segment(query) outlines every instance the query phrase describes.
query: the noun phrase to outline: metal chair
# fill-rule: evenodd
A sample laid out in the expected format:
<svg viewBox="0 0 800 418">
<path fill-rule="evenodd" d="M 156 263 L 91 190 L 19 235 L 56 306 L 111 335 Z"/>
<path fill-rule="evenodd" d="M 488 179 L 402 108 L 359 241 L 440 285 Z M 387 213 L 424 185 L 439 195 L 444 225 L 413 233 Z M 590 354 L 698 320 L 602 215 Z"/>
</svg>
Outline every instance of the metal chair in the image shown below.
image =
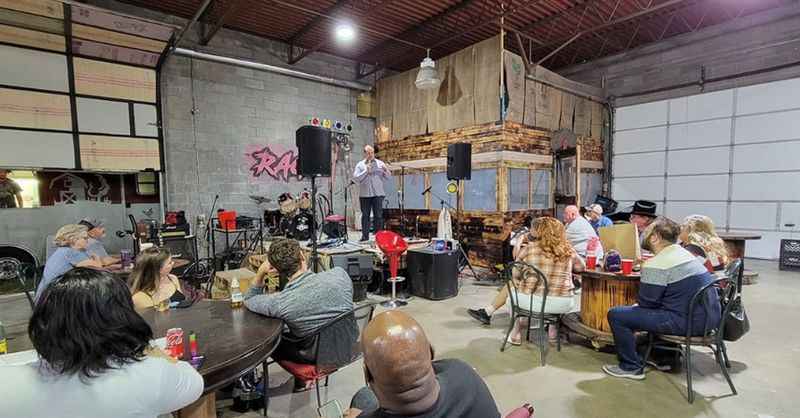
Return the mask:
<svg viewBox="0 0 800 418">
<path fill-rule="evenodd" d="M 506 282 L 512 309 L 511 322 L 502 343 L 500 351 L 503 352 L 506 346 L 508 338 L 515 324 L 516 320 L 522 317 L 528 318 L 529 321 L 536 320 L 540 322 L 539 333 L 540 363 L 543 367 L 546 363 L 546 356 L 548 349 L 548 332 L 550 326 L 556 326 L 557 342 L 557 351 L 561 352 L 561 321 L 563 314 L 555 314 L 545 313 L 545 307 L 549 289 L 547 278 L 539 269 L 532 265 L 521 261 L 515 261 L 508 264 L 505 269 Z M 537 276 L 534 289 L 538 289 L 543 284 L 542 302 L 538 311 L 534 311 L 532 297 L 528 307 L 520 307 L 517 290 L 512 284 L 513 270 L 516 268 L 520 269 L 520 273 L 525 277 L 530 274 Z M 526 341 L 530 341 L 530 322 L 526 332 Z"/>
<path fill-rule="evenodd" d="M 32 309 L 34 308 L 35 302 L 33 296 L 34 296 L 40 280 L 43 274 L 44 266 L 38 266 L 33 263 L 20 263 L 18 266 L 17 277 Z"/>
<path fill-rule="evenodd" d="M 693 336 L 692 318 L 697 306 L 705 310 L 707 319 L 709 310 L 708 301 L 706 296 L 708 292 L 719 292 L 721 301 L 729 301 L 736 292 L 736 283 L 726 277 L 715 280 L 699 289 L 690 301 L 687 312 L 686 335 L 661 335 L 654 333 L 649 333 L 649 343 L 644 358 L 646 364 L 652 349 L 657 348 L 683 354 L 687 380 L 688 402 L 693 404 L 694 394 L 692 387 L 692 378 L 691 347 L 696 346 L 707 347 L 711 349 L 720 368 L 734 396 L 737 392 L 728 371 L 729 365 L 723 337 L 725 323 L 730 312 L 731 304 L 726 302 L 721 312 L 720 322 L 711 327 L 706 319 L 702 335 Z"/>
<path fill-rule="evenodd" d="M 318 407 L 322 406 L 319 383 L 323 379 L 327 388 L 330 376 L 341 368 L 353 363 L 362 357 L 361 342 L 361 335 L 367 324 L 371 321 L 375 307 L 375 303 L 370 303 L 355 308 L 332 319 L 314 334 L 300 339 L 294 339 L 289 336 L 284 335 L 284 340 L 300 345 L 310 347 L 313 354 L 313 361 L 307 364 L 281 360 L 276 362 L 282 367 L 296 377 L 301 377 L 307 380 L 313 380 L 316 391 Z"/>
</svg>

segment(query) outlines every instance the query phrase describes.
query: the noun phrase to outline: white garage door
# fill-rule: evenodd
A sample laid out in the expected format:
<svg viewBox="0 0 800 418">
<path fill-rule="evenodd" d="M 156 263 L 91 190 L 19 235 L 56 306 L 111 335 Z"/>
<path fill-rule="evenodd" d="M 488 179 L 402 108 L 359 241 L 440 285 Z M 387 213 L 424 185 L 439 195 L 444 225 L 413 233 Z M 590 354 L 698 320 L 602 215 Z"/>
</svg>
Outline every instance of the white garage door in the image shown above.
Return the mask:
<svg viewBox="0 0 800 418">
<path fill-rule="evenodd" d="M 800 237 L 800 79 L 793 79 L 619 108 L 616 112 L 612 168 L 612 197 L 625 207 L 638 198 L 659 202 L 659 212 L 678 221 L 692 213 L 705 214 L 713 218 L 719 229 L 759 233 L 763 240 L 748 242 L 746 256 L 751 257 L 777 259 L 780 238 Z M 785 224 L 798 224 L 792 229 Z"/>
</svg>

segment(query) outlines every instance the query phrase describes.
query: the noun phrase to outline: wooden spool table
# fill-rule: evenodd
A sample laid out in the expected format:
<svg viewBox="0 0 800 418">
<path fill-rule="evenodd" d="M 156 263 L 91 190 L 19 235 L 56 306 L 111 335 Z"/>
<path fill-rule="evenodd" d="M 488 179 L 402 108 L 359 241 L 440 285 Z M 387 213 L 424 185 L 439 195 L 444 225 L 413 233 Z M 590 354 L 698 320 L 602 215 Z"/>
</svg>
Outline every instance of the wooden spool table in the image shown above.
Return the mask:
<svg viewBox="0 0 800 418">
<path fill-rule="evenodd" d="M 613 345 L 614 341 L 610 326 L 607 319 L 607 314 L 610 309 L 617 306 L 630 305 L 637 303 L 640 279 L 639 273 L 627 275 L 599 270 L 588 270 L 581 273 L 582 280 L 581 295 L 581 308 L 580 313 L 572 313 L 565 316 L 563 321 L 566 326 L 576 333 L 589 339 L 596 349 L 606 345 Z"/>
<path fill-rule="evenodd" d="M 745 256 L 746 240 L 760 240 L 761 236 L 756 234 L 725 232 L 718 232 L 719 237 L 726 243 L 731 259 L 739 258 L 743 260 Z M 758 278 L 758 273 L 751 270 L 744 270 L 742 284 L 746 285 L 755 284 Z"/>
</svg>

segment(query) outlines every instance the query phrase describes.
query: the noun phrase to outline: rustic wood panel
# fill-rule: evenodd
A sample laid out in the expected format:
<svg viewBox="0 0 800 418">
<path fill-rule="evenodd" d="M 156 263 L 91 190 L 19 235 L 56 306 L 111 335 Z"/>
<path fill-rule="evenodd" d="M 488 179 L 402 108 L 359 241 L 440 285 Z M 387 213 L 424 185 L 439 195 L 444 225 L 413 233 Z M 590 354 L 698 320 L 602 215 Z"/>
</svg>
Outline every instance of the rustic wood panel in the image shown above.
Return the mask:
<svg viewBox="0 0 800 418">
<path fill-rule="evenodd" d="M 562 92 L 561 111 L 559 123 L 559 128 L 573 130 L 573 125 L 575 108 L 576 104 L 576 96 L 568 93 Z"/>
<path fill-rule="evenodd" d="M 72 38 L 72 44 L 73 52 L 76 54 L 116 61 L 124 63 L 154 67 L 156 66 L 159 58 L 159 54 L 113 45 L 109 45 L 87 40 L 76 39 Z"/>
<path fill-rule="evenodd" d="M 75 4 L 72 5 L 72 21 L 98 27 L 148 38 L 164 41 L 168 41 L 174 30 L 172 27 L 142 20 L 118 15 L 107 11 L 85 7 Z"/>
<path fill-rule="evenodd" d="M 428 95 L 428 128 L 429 132 L 438 132 L 447 130 L 450 124 L 449 119 L 449 114 L 452 108 L 449 99 L 449 83 L 451 78 L 446 76 L 450 73 L 451 61 L 450 56 L 446 56 L 436 61 L 436 67 L 442 80 L 442 83 L 439 88 Z"/>
<path fill-rule="evenodd" d="M 80 58 L 74 58 L 75 85 L 77 93 L 89 95 L 124 99 L 155 103 L 156 95 L 155 71 L 153 70 Z"/>
<path fill-rule="evenodd" d="M 581 319 L 583 324 L 591 328 L 607 332 L 612 332 L 607 317 L 609 309 L 616 306 L 634 305 L 638 300 L 639 280 L 622 280 L 594 278 L 584 275 L 582 280 L 581 303 Z"/>
<path fill-rule="evenodd" d="M 392 102 L 393 112 L 392 135 L 392 139 L 399 139 L 404 138 L 409 135 L 408 120 L 408 116 L 410 107 L 409 102 L 409 91 L 414 82 L 410 77 L 410 72 L 406 72 L 394 76 L 389 79 L 389 82 L 394 84 L 393 90 L 394 96 Z"/>
<path fill-rule="evenodd" d="M 475 103 L 474 92 L 475 80 L 474 47 L 469 47 L 451 55 L 451 64 L 447 76 L 447 102 L 450 109 L 445 129 L 453 129 L 475 125 Z"/>
<path fill-rule="evenodd" d="M 0 25 L 0 42 L 32 47 L 61 52 L 65 52 L 66 48 L 64 36 L 55 34 L 47 33 L 5 25 Z"/>
<path fill-rule="evenodd" d="M 591 117 L 591 109 L 589 100 L 584 98 L 576 97 L 574 113 L 573 132 L 577 135 L 590 135 Z"/>
<path fill-rule="evenodd" d="M 64 22 L 61 20 L 26 13 L 14 10 L 0 8 L 0 23 L 18 27 L 22 27 L 33 30 L 41 31 L 54 34 L 64 34 Z"/>
<path fill-rule="evenodd" d="M 535 100 L 536 122 L 535 126 L 550 130 L 558 130 L 560 127 L 560 120 L 562 105 L 562 92 L 554 88 L 534 81 L 536 98 Z"/>
<path fill-rule="evenodd" d="M 166 46 L 166 42 L 141 37 L 122 33 L 79 24 L 72 24 L 72 33 L 73 37 L 126 47 L 155 53 L 159 53 L 163 51 Z"/>
<path fill-rule="evenodd" d="M 506 120 L 518 123 L 525 123 L 533 127 L 535 123 L 528 123 L 525 119 L 526 100 L 528 95 L 525 83 L 525 67 L 522 57 L 509 51 L 504 51 L 505 82 L 508 93 L 508 104 Z"/>
<path fill-rule="evenodd" d="M 591 116 L 590 129 L 589 136 L 596 138 L 601 138 L 604 124 L 604 117 L 605 109 L 601 103 L 594 102 L 590 102 L 590 110 Z"/>
<path fill-rule="evenodd" d="M 428 98 L 431 94 L 431 90 L 420 90 L 414 85 L 418 71 L 410 71 L 409 82 L 409 88 L 408 103 L 409 107 L 407 123 L 408 135 L 418 135 L 428 133 L 428 113 L 427 109 L 428 103 Z"/>
<path fill-rule="evenodd" d="M 487 123 L 500 120 L 500 71 L 502 71 L 501 60 L 502 45 L 500 35 L 478 43 L 474 45 L 474 63 L 475 73 L 474 80 L 475 124 Z"/>
<path fill-rule="evenodd" d="M 523 121 L 525 125 L 532 126 L 542 126 L 541 124 L 537 124 L 537 92 L 540 87 L 540 84 L 526 78 L 525 83 L 525 100 L 524 117 Z"/>
<path fill-rule="evenodd" d="M 90 135 L 80 135 L 80 155 L 82 167 L 88 169 L 115 171 L 140 171 L 148 169 L 161 170 L 158 140 L 151 139 L 129 138 Z"/>
<path fill-rule="evenodd" d="M 68 131 L 72 129 L 71 114 L 69 96 L 10 89 L 0 89 L 0 125 L 4 126 Z"/>
<path fill-rule="evenodd" d="M 0 0 L 0 8 L 4 8 L 57 19 L 63 19 L 63 6 L 60 1 L 52 0 Z"/>
<path fill-rule="evenodd" d="M 581 146 L 581 156 L 582 160 L 591 161 L 604 161 L 604 153 L 603 142 L 601 138 L 587 137 L 579 137 L 578 142 Z"/>
</svg>

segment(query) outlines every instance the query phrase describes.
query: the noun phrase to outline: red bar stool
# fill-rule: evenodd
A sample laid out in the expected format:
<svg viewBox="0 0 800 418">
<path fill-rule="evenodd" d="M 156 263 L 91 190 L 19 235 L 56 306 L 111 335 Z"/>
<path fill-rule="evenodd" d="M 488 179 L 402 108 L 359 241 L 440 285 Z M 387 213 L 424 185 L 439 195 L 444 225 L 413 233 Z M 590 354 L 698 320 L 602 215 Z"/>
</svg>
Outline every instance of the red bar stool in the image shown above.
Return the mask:
<svg viewBox="0 0 800 418">
<path fill-rule="evenodd" d="M 396 283 L 404 281 L 406 278 L 397 275 L 399 265 L 400 257 L 408 248 L 407 242 L 398 234 L 391 231 L 384 230 L 376 232 L 375 240 L 378 247 L 384 254 L 388 258 L 389 262 L 390 277 L 387 281 L 391 282 L 392 294 L 391 299 L 381 303 L 381 306 L 391 309 L 407 305 L 406 301 L 397 299 L 396 294 Z"/>
</svg>

